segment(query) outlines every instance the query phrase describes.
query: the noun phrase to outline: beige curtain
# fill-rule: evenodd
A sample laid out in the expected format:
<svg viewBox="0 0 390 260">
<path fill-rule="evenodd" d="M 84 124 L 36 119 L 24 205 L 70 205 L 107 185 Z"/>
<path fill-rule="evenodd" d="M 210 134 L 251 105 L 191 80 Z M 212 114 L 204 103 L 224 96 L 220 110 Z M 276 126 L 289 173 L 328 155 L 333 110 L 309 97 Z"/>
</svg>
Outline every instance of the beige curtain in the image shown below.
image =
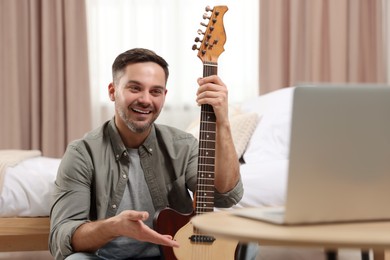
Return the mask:
<svg viewBox="0 0 390 260">
<path fill-rule="evenodd" d="M 0 133 L 0 149 L 40 149 L 44 156 L 61 157 L 69 141 L 80 137 L 91 128 L 91 117 L 88 66 L 85 0 L 0 0 L 0 7 L 0 102 L 1 106 L 0 113 L 1 122 Z"/>
<path fill-rule="evenodd" d="M 382 0 L 260 0 L 260 95 L 281 88 L 288 87 L 300 82 L 385 82 L 385 58 L 382 13 Z"/>
</svg>

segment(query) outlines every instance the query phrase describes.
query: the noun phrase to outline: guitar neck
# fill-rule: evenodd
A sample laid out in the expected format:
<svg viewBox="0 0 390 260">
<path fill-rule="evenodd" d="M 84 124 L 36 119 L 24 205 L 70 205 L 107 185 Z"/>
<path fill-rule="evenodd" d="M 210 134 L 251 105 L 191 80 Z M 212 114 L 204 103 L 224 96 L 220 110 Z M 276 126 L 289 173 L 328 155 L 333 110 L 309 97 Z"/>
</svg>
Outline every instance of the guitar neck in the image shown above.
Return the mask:
<svg viewBox="0 0 390 260">
<path fill-rule="evenodd" d="M 214 207 L 214 184 L 215 162 L 216 125 L 216 119 L 212 105 L 205 104 L 201 106 L 200 124 L 199 141 L 198 166 L 197 184 L 196 193 L 195 213 L 200 214 L 213 211 Z M 213 75 L 217 75 L 217 63 L 204 62 L 203 75 L 204 77 Z"/>
</svg>

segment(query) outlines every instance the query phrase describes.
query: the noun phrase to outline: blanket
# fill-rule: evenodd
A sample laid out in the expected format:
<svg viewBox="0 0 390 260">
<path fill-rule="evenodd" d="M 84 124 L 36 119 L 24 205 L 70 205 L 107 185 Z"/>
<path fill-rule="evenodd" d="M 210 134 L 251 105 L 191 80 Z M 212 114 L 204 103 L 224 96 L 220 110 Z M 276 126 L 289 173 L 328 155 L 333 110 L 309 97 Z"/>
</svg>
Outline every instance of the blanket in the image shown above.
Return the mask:
<svg viewBox="0 0 390 260">
<path fill-rule="evenodd" d="M 17 165 L 20 162 L 26 159 L 34 157 L 41 156 L 41 151 L 37 150 L 0 150 L 0 193 L 1 193 L 3 185 L 5 173 L 7 168 L 10 167 Z"/>
</svg>

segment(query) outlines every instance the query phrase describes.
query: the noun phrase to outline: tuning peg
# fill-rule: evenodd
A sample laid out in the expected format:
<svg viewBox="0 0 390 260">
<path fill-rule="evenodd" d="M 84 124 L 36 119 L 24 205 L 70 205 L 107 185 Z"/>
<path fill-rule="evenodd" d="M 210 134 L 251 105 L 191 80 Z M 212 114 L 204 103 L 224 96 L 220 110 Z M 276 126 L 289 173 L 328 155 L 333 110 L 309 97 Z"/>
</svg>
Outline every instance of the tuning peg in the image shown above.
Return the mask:
<svg viewBox="0 0 390 260">
<path fill-rule="evenodd" d="M 199 34 L 197 35 L 202 35 L 203 34 L 204 36 L 205 32 L 204 32 L 200 29 L 199 28 L 197 32 Z"/>
<path fill-rule="evenodd" d="M 195 43 L 192 47 L 192 50 L 200 50 L 200 49 Z M 203 55 L 207 52 L 204 50 L 202 50 L 201 53 Z"/>
<path fill-rule="evenodd" d="M 206 13 L 207 12 L 213 11 L 213 8 L 209 7 L 211 6 L 206 6 L 205 11 L 206 9 Z M 216 10 L 215 15 L 218 16 L 220 12 L 218 10 L 217 12 Z"/>
<path fill-rule="evenodd" d="M 210 16 L 206 13 L 203 14 L 203 19 L 209 19 L 212 17 Z"/>
<path fill-rule="evenodd" d="M 196 37 L 195 40 L 195 42 L 200 42 L 201 41 L 199 37 Z"/>
<path fill-rule="evenodd" d="M 202 22 L 200 24 L 205 27 L 209 26 L 208 25 Z"/>
</svg>

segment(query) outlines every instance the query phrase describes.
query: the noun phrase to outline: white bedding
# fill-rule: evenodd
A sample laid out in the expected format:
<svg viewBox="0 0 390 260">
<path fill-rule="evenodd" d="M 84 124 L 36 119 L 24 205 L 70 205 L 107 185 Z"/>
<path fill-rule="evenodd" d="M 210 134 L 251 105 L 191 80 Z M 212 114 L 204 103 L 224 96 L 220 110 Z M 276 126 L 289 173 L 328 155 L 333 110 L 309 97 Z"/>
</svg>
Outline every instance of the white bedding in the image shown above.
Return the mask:
<svg viewBox="0 0 390 260">
<path fill-rule="evenodd" d="M 60 161 L 59 159 L 44 157 L 37 157 L 35 158 L 27 159 L 13 167 L 9 167 L 6 171 L 3 190 L 0 196 L 0 217 L 27 216 L 49 216 L 51 201 L 51 193 L 53 189 L 55 178 Z M 287 160 L 274 160 L 276 161 L 261 162 L 241 165 L 241 172 L 245 193 L 243 199 L 234 208 L 258 206 L 270 206 L 283 205 L 287 170 Z"/>
<path fill-rule="evenodd" d="M 37 157 L 24 160 L 15 166 L 7 168 L 5 172 L 3 189 L 0 195 L 0 217 L 29 216 L 48 216 L 49 214 L 51 201 L 51 194 L 54 184 L 55 178 L 60 161 L 60 159 L 51 158 L 39 156 Z"/>
</svg>

